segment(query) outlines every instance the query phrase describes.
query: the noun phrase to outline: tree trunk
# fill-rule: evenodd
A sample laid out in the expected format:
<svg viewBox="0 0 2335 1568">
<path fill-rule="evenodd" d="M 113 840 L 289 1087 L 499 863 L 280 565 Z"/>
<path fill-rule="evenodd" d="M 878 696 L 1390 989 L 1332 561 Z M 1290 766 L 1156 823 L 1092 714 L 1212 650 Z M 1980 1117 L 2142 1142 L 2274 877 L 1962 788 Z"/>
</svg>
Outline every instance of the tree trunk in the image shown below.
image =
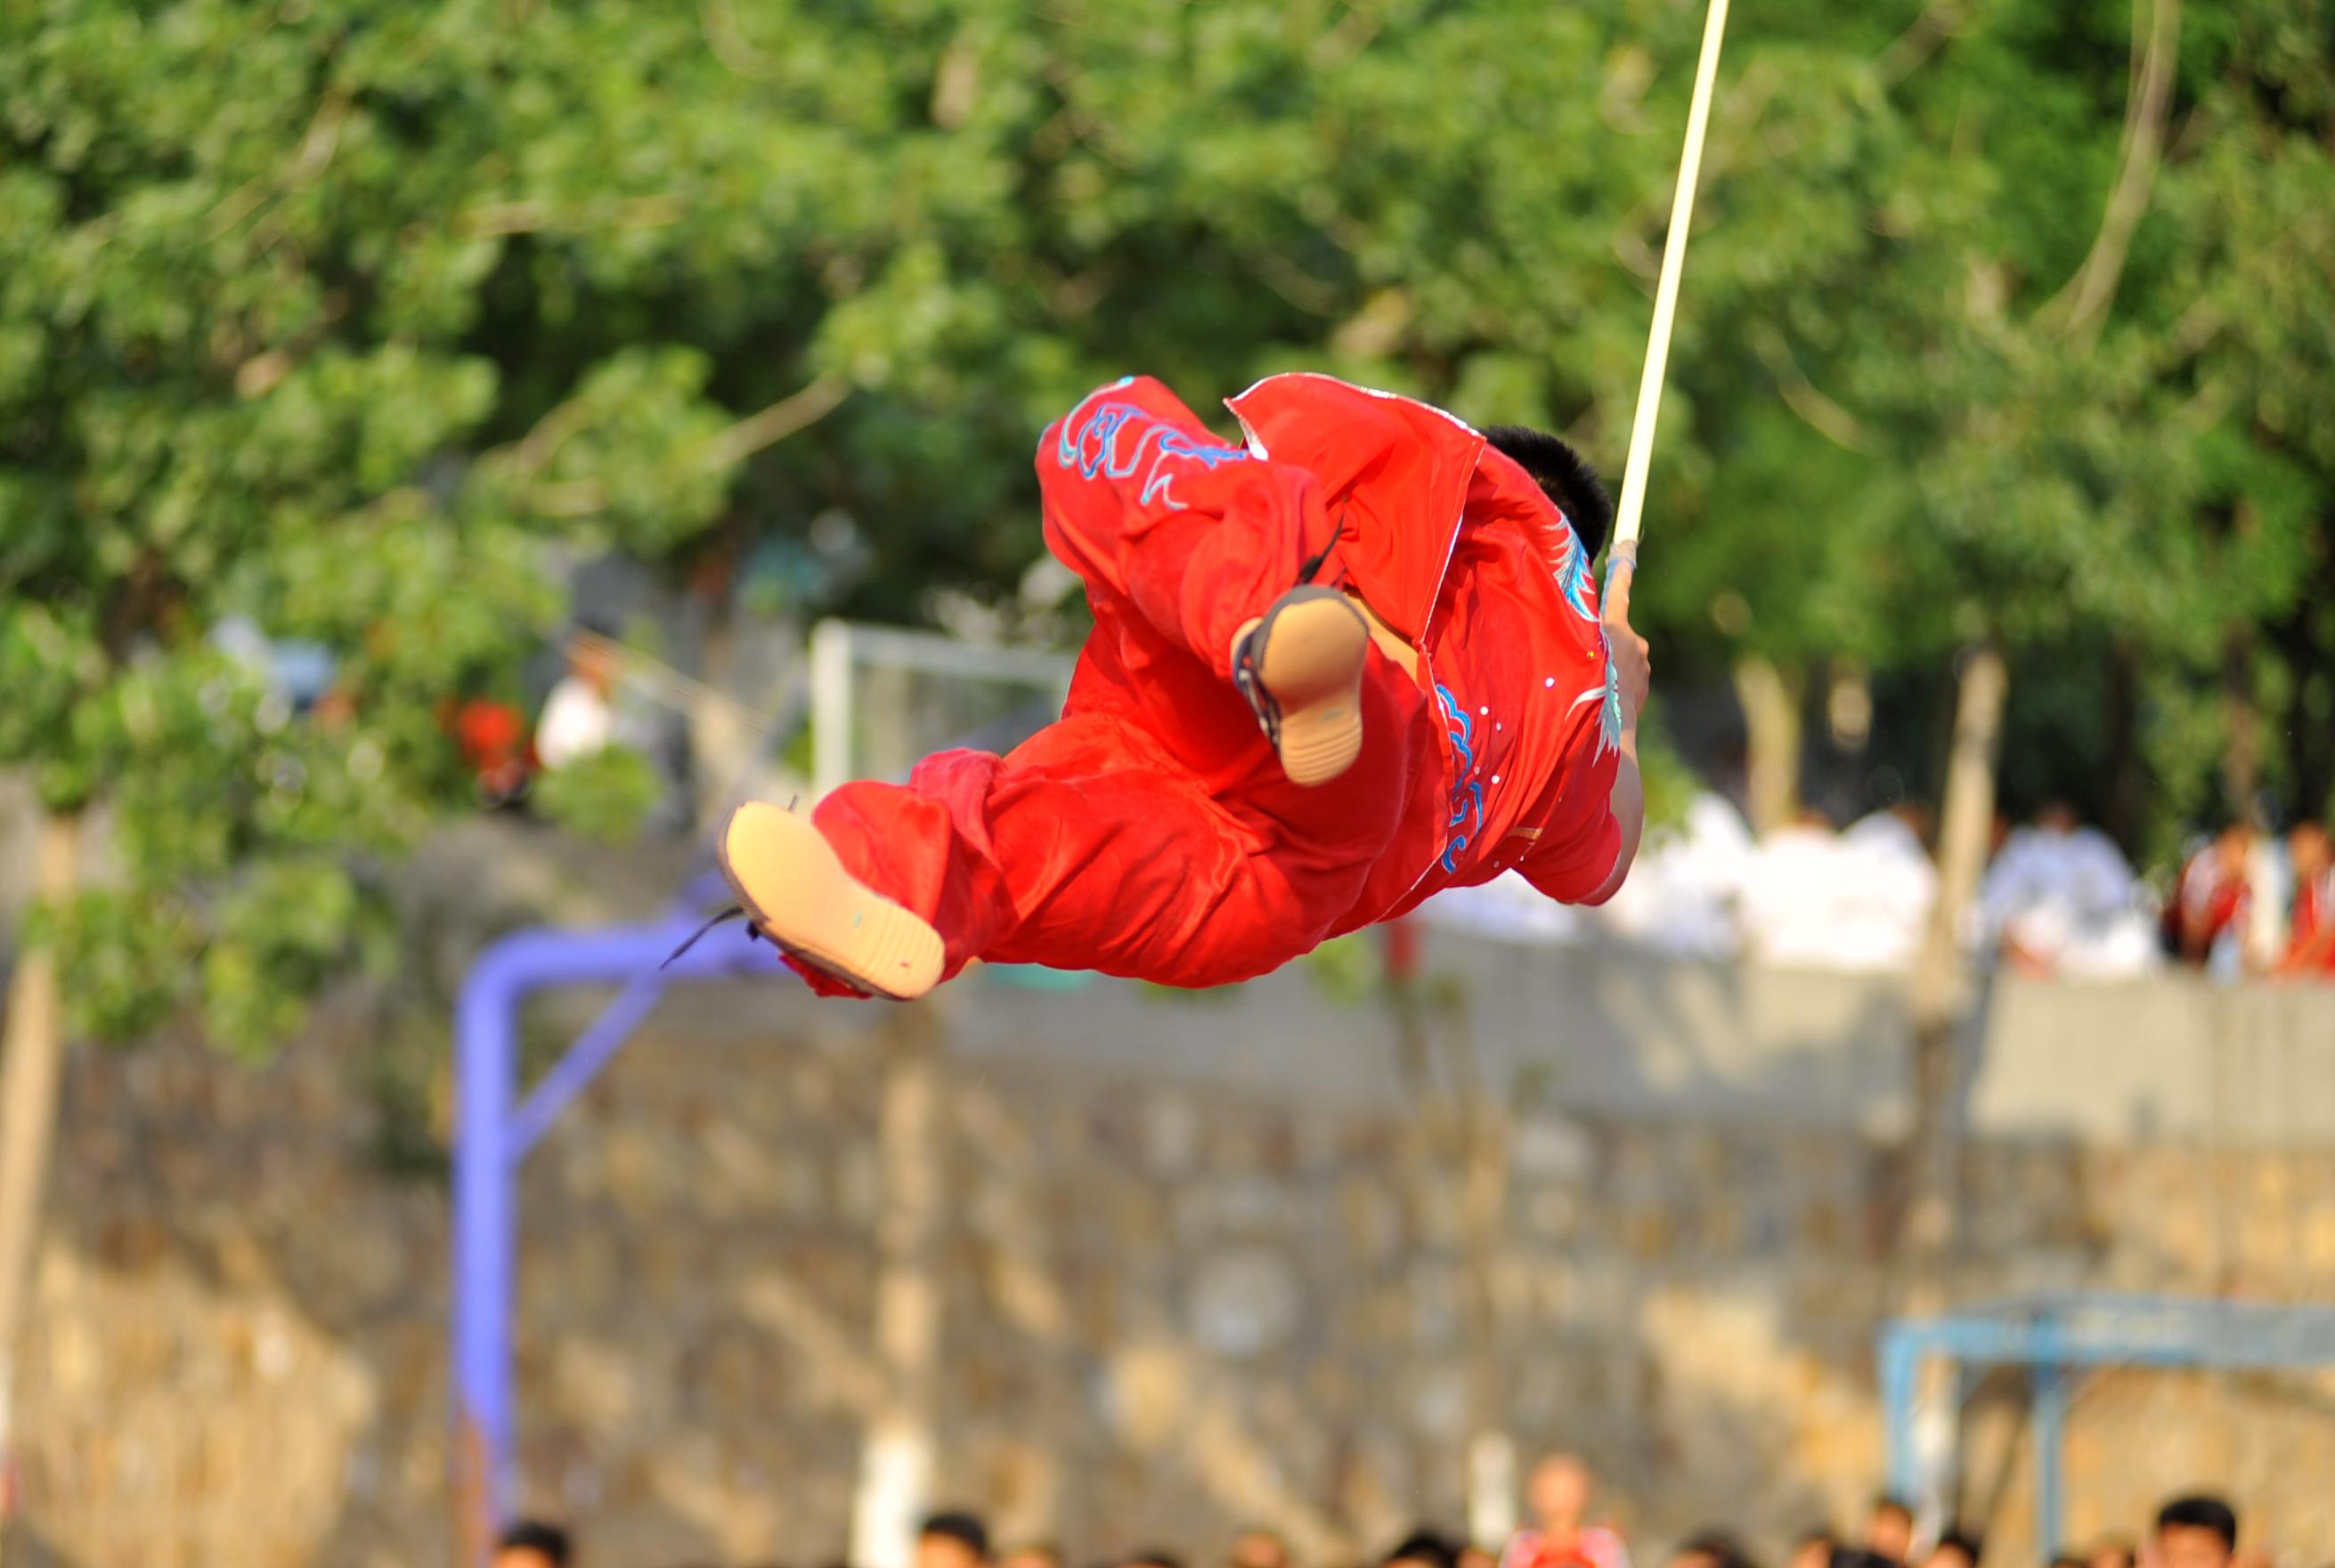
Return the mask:
<svg viewBox="0 0 2335 1568">
<path fill-rule="evenodd" d="M 0 1486 L 12 1471 L 15 1445 L 13 1402 L 16 1356 L 29 1312 L 36 1244 L 58 1112 L 64 1041 L 61 991 L 53 951 L 29 937 L 30 918 L 21 931 L 0 1041 Z M 69 898 L 77 881 L 81 825 L 79 817 L 43 815 L 38 827 L 33 912 Z M 5 1537 L 5 1494 L 0 1494 L 0 1537 Z"/>
<path fill-rule="evenodd" d="M 755 754 L 756 739 L 746 731 L 740 710 L 730 702 L 717 700 L 739 691 L 736 676 L 736 634 L 729 616 L 721 608 L 712 608 L 701 636 L 699 667 L 706 691 L 693 701 L 689 711 L 689 740 L 695 797 L 693 819 L 700 824 L 711 822 L 745 780 L 746 769 Z"/>
<path fill-rule="evenodd" d="M 1960 934 L 1986 866 L 1994 807 L 1998 752 L 2007 688 L 2007 669 L 2001 651 L 1990 642 L 1972 649 L 1964 659 L 1941 812 L 1938 895 L 1914 979 L 1912 1003 L 1914 1040 L 1913 1124 L 1910 1130 L 1911 1203 L 1904 1235 L 1916 1294 L 1933 1298 L 1943 1288 L 1942 1275 L 1959 1215 L 1961 1060 L 1957 1044 L 1971 987 Z"/>
<path fill-rule="evenodd" d="M 936 1019 L 930 1002 L 898 1007 L 881 1043 L 887 1059 L 878 1132 L 882 1186 L 874 1339 L 883 1381 L 881 1407 L 871 1413 L 864 1443 L 849 1557 L 867 1568 L 907 1568 L 914 1557 L 915 1532 L 930 1490 L 943 1305 L 937 1253 L 945 1156 Z"/>
<path fill-rule="evenodd" d="M 1405 1197 L 1413 1235 L 1429 1233 L 1427 1210 L 1444 1181 L 1456 1197 L 1465 1366 L 1467 1437 L 1463 1452 L 1469 1537 L 1478 1542 L 1502 1542 L 1513 1531 L 1516 1469 L 1494 1271 L 1505 1201 L 1507 1148 L 1504 1125 L 1484 1095 L 1464 998 L 1432 999 L 1402 963 L 1390 961 L 1384 995 L 1395 1028 L 1399 1070 L 1413 1106 L 1405 1174 Z M 1439 1033 L 1445 1064 L 1439 1081 L 1431 1057 Z"/>
<path fill-rule="evenodd" d="M 1748 809 L 1754 831 L 1763 835 L 1790 822 L 1798 812 L 1801 740 L 1801 689 L 1797 679 L 1788 679 L 1765 656 L 1746 655 L 1734 668 L 1734 683 L 1746 724 Z"/>
<path fill-rule="evenodd" d="M 1902 1312 L 1934 1313 L 1946 1304 L 1947 1276 L 1960 1222 L 1962 1139 L 1962 1026 L 1970 994 L 1970 973 L 1960 938 L 1966 912 L 1973 902 L 1988 857 L 2007 672 L 2000 649 L 1988 643 L 1971 651 L 1963 661 L 1942 805 L 1937 900 L 1913 982 L 1912 1121 L 1905 1151 L 1910 1205 L 1898 1237 Z M 1923 1368 L 1917 1386 L 1917 1453 L 1933 1454 L 1945 1467 L 1923 1476 L 1916 1496 L 1924 1527 L 1945 1515 L 1956 1408 L 1956 1379 L 1948 1364 L 1933 1357 Z M 1924 1428 L 1933 1440 L 1920 1441 Z"/>
<path fill-rule="evenodd" d="M 1468 1328 L 1468 1386 L 1469 1432 L 1467 1452 L 1468 1536 L 1478 1544 L 1497 1546 L 1506 1542 L 1516 1528 L 1517 1461 L 1509 1419 L 1508 1384 L 1496 1276 L 1507 1195 L 1508 1157 L 1507 1118 L 1493 1108 L 1484 1092 L 1476 1055 L 1472 1022 L 1464 998 L 1455 998 L 1442 1011 L 1453 1104 L 1454 1163 L 1462 1175 L 1462 1239 Z"/>
</svg>

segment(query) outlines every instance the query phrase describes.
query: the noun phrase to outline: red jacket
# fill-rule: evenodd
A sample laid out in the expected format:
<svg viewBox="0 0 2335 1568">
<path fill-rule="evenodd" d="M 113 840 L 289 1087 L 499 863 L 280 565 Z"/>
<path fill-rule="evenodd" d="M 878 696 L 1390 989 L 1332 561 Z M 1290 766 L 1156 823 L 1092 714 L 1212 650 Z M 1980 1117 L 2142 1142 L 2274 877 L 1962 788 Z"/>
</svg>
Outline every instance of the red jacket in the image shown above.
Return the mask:
<svg viewBox="0 0 2335 1568">
<path fill-rule="evenodd" d="M 1441 887 L 1485 881 L 1513 866 L 1557 898 L 1594 895 L 1614 867 L 1621 837 L 1610 804 L 1621 717 L 1585 556 L 1555 508 L 1518 467 L 1441 411 L 1317 375 L 1272 377 L 1232 402 L 1250 444 L 1225 446 L 1158 382 L 1135 377 L 1097 390 L 1047 431 L 1037 454 L 1049 548 L 1084 579 L 1095 615 L 1061 718 L 1004 757 L 960 749 L 925 759 L 906 785 L 848 784 L 820 802 L 814 819 L 854 875 L 933 923 L 945 943 L 945 977 L 974 958 L 1099 970 L 1178 985 L 1219 985 L 1266 972 L 1330 936 L 1402 912 Z M 1229 677 L 1234 636 L 1296 582 L 1346 586 L 1418 652 L 1417 671 L 1374 654 L 1361 689 L 1362 750 L 1347 775 L 1318 789 L 1292 784 Z"/>
<path fill-rule="evenodd" d="M 1420 679 L 1434 692 L 1442 719 L 1434 766 L 1415 776 L 1405 828 L 1342 930 L 1402 914 L 1443 887 L 1479 885 L 1514 867 L 1552 897 L 1580 903 L 1604 883 L 1621 851 L 1621 831 L 1609 802 L 1619 760 L 1620 708 L 1586 553 L 1556 507 L 1522 469 L 1462 421 L 1427 404 L 1306 373 L 1271 377 L 1228 402 L 1257 456 L 1312 471 L 1323 509 L 1336 523 L 1336 545 L 1323 575 L 1350 587 L 1421 654 Z"/>
</svg>

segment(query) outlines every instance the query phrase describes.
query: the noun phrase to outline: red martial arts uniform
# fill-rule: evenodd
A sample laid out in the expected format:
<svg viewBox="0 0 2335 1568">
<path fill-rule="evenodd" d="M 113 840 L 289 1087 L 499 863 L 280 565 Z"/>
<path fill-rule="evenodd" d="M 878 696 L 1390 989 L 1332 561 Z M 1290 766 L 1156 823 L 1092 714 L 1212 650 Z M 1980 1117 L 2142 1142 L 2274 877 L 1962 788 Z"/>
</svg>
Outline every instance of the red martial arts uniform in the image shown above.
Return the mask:
<svg viewBox="0 0 2335 1568">
<path fill-rule="evenodd" d="M 2299 880 L 2293 898 L 2289 946 L 2285 961 L 2290 972 L 2335 973 L 2335 948 L 2318 955 L 2307 966 L 2304 961 L 2313 959 L 2312 950 L 2335 923 L 2335 867 Z"/>
<path fill-rule="evenodd" d="M 820 802 L 813 821 L 854 876 L 931 923 L 945 943 L 945 980 L 975 959 L 1099 971 L 1187 987 L 1223 984 L 1266 973 L 1332 936 L 1402 913 L 1444 887 L 1479 884 L 1514 867 L 1555 898 L 1580 902 L 1597 893 L 1617 864 L 1623 834 L 1609 804 L 1618 763 L 1620 710 L 1585 553 L 1555 507 L 1522 469 L 1456 419 L 1429 406 L 1309 373 L 1271 377 L 1231 402 L 1248 446 L 1226 447 L 1158 382 L 1132 378 L 1090 393 L 1043 435 L 1037 456 L 1049 548 L 1084 579 L 1094 618 L 1062 718 L 1004 757 L 953 750 L 921 762 L 906 786 L 854 782 Z M 1363 749 L 1348 772 L 1318 789 L 1293 785 L 1230 676 L 1237 631 L 1307 576 L 1355 593 L 1419 655 L 1417 679 L 1373 646 L 1363 682 Z M 847 994 L 846 984 L 799 963 L 817 990 Z"/>
</svg>

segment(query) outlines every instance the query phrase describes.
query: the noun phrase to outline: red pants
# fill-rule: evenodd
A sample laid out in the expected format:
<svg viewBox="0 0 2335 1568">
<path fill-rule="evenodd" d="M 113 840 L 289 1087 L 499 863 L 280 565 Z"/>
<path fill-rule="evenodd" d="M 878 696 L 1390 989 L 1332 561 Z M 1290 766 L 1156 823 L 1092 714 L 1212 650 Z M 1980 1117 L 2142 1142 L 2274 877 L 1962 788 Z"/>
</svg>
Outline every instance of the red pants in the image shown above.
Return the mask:
<svg viewBox="0 0 2335 1568">
<path fill-rule="evenodd" d="M 956 750 L 927 758 L 905 787 L 862 781 L 838 789 L 819 805 L 813 820 L 858 877 L 933 923 L 946 943 L 945 979 L 974 959 L 1098 971 L 1187 987 L 1227 983 L 1267 972 L 1393 905 L 1421 868 L 1384 865 L 1423 786 L 1431 812 L 1439 785 L 1439 727 L 1417 683 L 1373 648 L 1364 688 L 1364 750 L 1348 774 L 1317 789 L 1292 786 L 1230 678 L 1229 648 L 1238 628 L 1295 584 L 1336 536 L 1307 471 L 1222 447 L 1166 389 L 1146 379 L 1099 391 L 1045 434 L 1038 455 L 1050 550 L 1083 578 L 1095 620 L 1062 718 L 1005 757 Z"/>
</svg>

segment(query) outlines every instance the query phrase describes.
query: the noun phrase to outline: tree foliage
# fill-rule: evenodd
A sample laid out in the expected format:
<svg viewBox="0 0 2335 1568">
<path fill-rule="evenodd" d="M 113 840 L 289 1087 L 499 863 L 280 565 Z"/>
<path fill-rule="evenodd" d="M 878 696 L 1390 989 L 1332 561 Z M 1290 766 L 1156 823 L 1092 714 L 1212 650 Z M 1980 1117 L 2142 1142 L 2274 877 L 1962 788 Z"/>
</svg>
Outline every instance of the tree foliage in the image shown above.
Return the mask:
<svg viewBox="0 0 2335 1568">
<path fill-rule="evenodd" d="M 1284 0 L 630 4 L 528 0 L 77 0 L 0 12 L 0 760 L 33 766 L 49 803 L 111 822 L 112 870 L 62 923 L 82 1023 L 121 1033 L 190 1011 L 225 1040 L 257 1044 L 284 1031 L 308 985 L 379 943 L 366 868 L 466 798 L 441 711 L 452 695 L 511 691 L 518 659 L 559 611 L 543 552 L 555 540 L 665 556 L 849 515 L 868 555 L 848 609 L 913 619 L 934 588 L 1008 595 L 1041 551 L 1027 453 L 1042 423 L 1103 376 L 1148 369 L 1198 403 L 1295 364 L 1431 397 L 1475 419 L 1552 425 L 1619 462 L 1700 16 L 1692 4 Z M 2027 691 L 2076 712 L 2125 704 L 2169 815 L 2198 802 L 2231 711 L 2258 714 L 2268 780 L 2315 803 L 2335 784 L 2335 34 L 2323 0 L 2191 0 L 2173 14 L 2171 60 L 2148 47 L 2173 0 L 1814 3 L 1738 13 L 1718 107 L 1652 498 L 1642 606 L 1671 671 L 1762 656 L 1928 673 L 1970 637 L 2002 639 Z M 336 702 L 294 716 L 208 635 L 231 615 L 334 651 Z M 2141 200 L 2106 265 L 2119 196 L 2138 173 Z"/>
</svg>

